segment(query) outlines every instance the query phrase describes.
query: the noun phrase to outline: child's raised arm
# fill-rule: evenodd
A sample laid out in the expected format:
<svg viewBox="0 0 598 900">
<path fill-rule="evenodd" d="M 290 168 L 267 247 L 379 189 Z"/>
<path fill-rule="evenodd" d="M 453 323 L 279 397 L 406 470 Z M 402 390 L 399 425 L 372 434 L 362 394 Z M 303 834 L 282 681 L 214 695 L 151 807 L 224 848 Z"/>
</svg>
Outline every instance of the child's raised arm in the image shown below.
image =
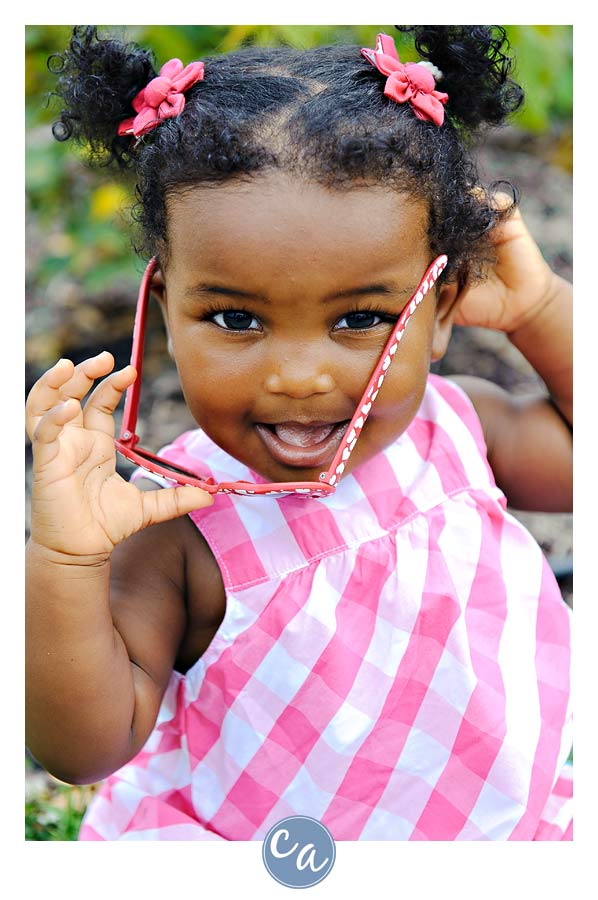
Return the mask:
<svg viewBox="0 0 598 900">
<path fill-rule="evenodd" d="M 177 602 L 176 585 L 155 571 L 153 593 L 160 598 L 159 612 L 145 583 L 147 602 L 143 613 L 121 617 L 117 629 L 110 605 L 110 557 L 115 547 L 150 524 L 168 521 L 212 502 L 208 494 L 196 488 L 142 492 L 116 474 L 113 413 L 125 389 L 134 381 L 135 371 L 130 366 L 109 375 L 115 363 L 108 352 L 75 366 L 63 359 L 41 377 L 29 394 L 26 411 L 27 430 L 33 447 L 31 535 L 27 548 L 27 604 L 26 627 L 27 653 L 27 742 L 33 754 L 47 769 L 66 781 L 95 781 L 122 765 L 141 747 L 153 726 L 184 626 L 184 615 L 172 615 Z M 96 379 L 107 376 L 94 390 L 84 408 L 81 403 Z M 136 584 L 118 585 L 119 592 L 138 593 Z"/>
<path fill-rule="evenodd" d="M 455 324 L 485 327 L 504 331 L 544 381 L 548 393 L 529 396 L 513 396 L 496 385 L 478 378 L 460 376 L 457 380 L 469 394 L 481 420 L 488 449 L 488 457 L 497 481 L 512 506 L 519 509 L 564 512 L 572 509 L 572 423 L 573 419 L 572 302 L 572 286 L 549 268 L 518 211 L 496 229 L 495 243 L 497 261 L 487 280 L 463 292 Z M 498 201 L 504 203 L 508 199 L 499 194 Z"/>
</svg>

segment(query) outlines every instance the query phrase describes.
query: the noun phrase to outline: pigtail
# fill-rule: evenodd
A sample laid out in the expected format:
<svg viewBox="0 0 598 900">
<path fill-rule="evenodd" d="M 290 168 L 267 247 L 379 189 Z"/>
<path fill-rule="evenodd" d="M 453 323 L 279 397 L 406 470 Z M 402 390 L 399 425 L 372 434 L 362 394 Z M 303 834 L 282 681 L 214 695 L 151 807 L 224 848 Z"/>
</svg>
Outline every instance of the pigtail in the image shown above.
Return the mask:
<svg viewBox="0 0 598 900">
<path fill-rule="evenodd" d="M 114 162 L 122 169 L 134 162 L 130 136 L 118 136 L 118 126 L 123 120 L 136 114 L 131 103 L 138 93 L 156 74 L 150 53 L 133 44 L 111 39 L 99 39 L 96 26 L 76 26 L 68 47 L 63 53 L 50 56 L 47 67 L 59 77 L 54 95 L 61 97 L 64 107 L 52 129 L 54 137 L 61 142 L 72 138 L 87 146 L 92 159 L 100 160 L 106 164 Z"/>
<path fill-rule="evenodd" d="M 430 202 L 430 217 L 436 220 L 432 230 L 441 237 L 437 246 L 444 247 L 452 263 L 446 273 L 455 272 L 460 283 L 481 277 L 486 265 L 494 258 L 494 249 L 490 235 L 493 228 L 512 214 L 519 202 L 519 193 L 509 182 L 502 180 L 484 188 L 480 181 L 474 159 L 469 154 L 467 148 L 484 127 L 501 125 L 523 103 L 524 93 L 520 85 L 510 78 L 512 66 L 505 29 L 499 26 L 474 25 L 396 26 L 397 30 L 413 37 L 415 48 L 422 59 L 430 62 L 442 72 L 436 87 L 449 95 L 445 108 L 449 129 L 457 139 L 440 143 L 437 152 L 437 165 L 447 172 L 446 179 L 455 174 L 462 183 L 461 191 L 446 192 L 445 197 L 452 195 L 450 216 L 442 203 L 438 209 L 433 198 Z M 465 222 L 468 230 L 468 249 L 459 246 L 458 230 L 464 227 Z M 497 192 L 511 195 L 511 201 L 496 203 Z M 439 174 L 439 181 L 445 181 L 445 175 Z"/>
<path fill-rule="evenodd" d="M 450 95 L 445 110 L 454 122 L 472 130 L 486 124 L 499 125 L 522 104 L 524 95 L 521 87 L 509 77 L 512 67 L 512 61 L 508 55 L 509 46 L 504 28 L 497 26 L 461 26 L 453 25 L 419 26 L 394 26 L 401 32 L 413 35 L 415 47 L 422 59 L 430 61 L 442 72 L 442 78 L 437 87 Z"/>
</svg>

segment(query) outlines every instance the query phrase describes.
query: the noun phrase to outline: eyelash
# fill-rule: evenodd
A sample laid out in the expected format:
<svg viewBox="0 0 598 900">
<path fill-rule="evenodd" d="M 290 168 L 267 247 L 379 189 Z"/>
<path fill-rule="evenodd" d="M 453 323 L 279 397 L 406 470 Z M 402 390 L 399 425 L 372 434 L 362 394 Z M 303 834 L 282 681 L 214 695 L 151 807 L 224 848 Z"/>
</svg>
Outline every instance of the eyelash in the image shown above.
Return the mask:
<svg viewBox="0 0 598 900">
<path fill-rule="evenodd" d="M 366 306 L 360 305 L 349 309 L 336 321 L 339 322 L 355 314 L 369 314 L 377 317 L 380 321 L 368 326 L 353 328 L 344 328 L 339 330 L 345 331 L 360 332 L 369 331 L 381 324 L 394 324 L 398 317 L 384 312 L 372 306 Z M 254 328 L 229 328 L 214 321 L 216 316 L 228 313 L 241 313 L 258 321 L 255 315 L 242 307 L 232 308 L 233 307 L 222 305 L 224 306 L 214 306 L 202 316 L 202 321 L 211 321 L 224 331 L 233 332 L 245 333 L 249 331 L 257 331 L 260 329 Z"/>
<path fill-rule="evenodd" d="M 356 305 L 346 311 L 344 315 L 340 317 L 338 321 L 345 319 L 352 315 L 359 314 L 370 314 L 381 320 L 375 324 L 361 328 L 345 329 L 340 330 L 357 331 L 369 331 L 381 324 L 394 324 L 397 320 L 398 316 L 394 316 L 375 307 L 370 305 Z"/>
<path fill-rule="evenodd" d="M 226 306 L 213 309 L 203 317 L 205 320 L 212 321 L 220 328 L 223 330 L 233 332 L 237 331 L 241 333 L 249 331 L 255 331 L 260 330 L 255 328 L 245 328 L 239 329 L 229 328 L 214 321 L 216 316 L 228 313 L 241 313 L 245 315 L 257 320 L 254 314 L 243 308 L 233 308 Z"/>
</svg>

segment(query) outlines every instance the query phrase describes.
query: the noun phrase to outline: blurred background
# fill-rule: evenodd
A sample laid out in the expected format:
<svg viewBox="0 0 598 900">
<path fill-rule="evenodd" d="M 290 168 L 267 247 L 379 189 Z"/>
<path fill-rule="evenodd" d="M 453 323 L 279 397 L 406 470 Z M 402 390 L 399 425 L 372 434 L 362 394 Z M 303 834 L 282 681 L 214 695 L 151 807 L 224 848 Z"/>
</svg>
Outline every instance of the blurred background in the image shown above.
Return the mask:
<svg viewBox="0 0 598 900">
<path fill-rule="evenodd" d="M 60 110 L 51 97 L 55 78 L 48 69 L 47 57 L 66 48 L 73 26 L 39 25 L 26 27 L 26 389 L 62 355 L 76 362 L 105 348 L 114 354 L 118 368 L 129 361 L 136 294 L 145 262 L 134 254 L 128 224 L 134 194 L 115 170 L 88 168 L 83 154 L 70 143 L 60 144 L 52 138 L 51 127 Z M 516 62 L 514 77 L 524 88 L 527 101 L 508 126 L 492 131 L 476 152 L 484 181 L 508 180 L 521 191 L 521 210 L 547 261 L 562 276 L 572 281 L 572 26 L 505 25 Z M 339 42 L 371 47 L 378 31 L 394 35 L 401 61 L 417 60 L 417 54 L 391 24 L 348 26 L 301 25 L 171 26 L 99 26 L 100 34 L 117 35 L 154 49 L 157 70 L 168 58 L 179 57 L 184 63 L 251 44 L 309 47 Z M 159 311 L 151 305 L 148 323 L 139 434 L 147 448 L 157 449 L 185 429 L 193 427 L 179 390 L 176 371 L 167 354 Z M 443 375 L 467 372 L 488 378 L 515 392 L 525 392 L 539 384 L 539 378 L 504 335 L 477 329 L 457 329 L 445 359 L 434 369 Z M 27 756 L 26 840 L 74 840 L 93 787 L 70 788 L 50 778 Z M 557 573 L 566 602 L 572 603 L 572 570 L 571 515 L 525 514 L 513 511 L 537 539 Z M 31 480 L 31 451 L 26 439 L 26 491 L 28 499 Z M 130 469 L 119 460 L 119 471 L 126 476 Z"/>
</svg>

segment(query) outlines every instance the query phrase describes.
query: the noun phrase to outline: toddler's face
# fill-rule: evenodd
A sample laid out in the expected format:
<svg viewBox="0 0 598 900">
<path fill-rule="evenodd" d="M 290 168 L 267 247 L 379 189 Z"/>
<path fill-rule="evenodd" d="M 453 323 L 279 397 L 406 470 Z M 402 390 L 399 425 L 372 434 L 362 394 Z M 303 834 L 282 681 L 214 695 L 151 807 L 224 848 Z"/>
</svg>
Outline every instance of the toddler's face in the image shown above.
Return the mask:
<svg viewBox="0 0 598 900">
<path fill-rule="evenodd" d="M 270 481 L 316 481 L 331 461 L 395 321 L 413 293 L 432 258 L 426 235 L 427 211 L 424 203 L 407 195 L 371 187 L 334 190 L 275 172 L 244 183 L 193 187 L 168 202 L 169 253 L 164 272 L 165 286 L 157 286 L 185 398 L 198 425 L 222 448 Z M 431 361 L 443 354 L 450 334 L 452 288 L 441 288 L 438 304 L 433 290 L 414 313 L 347 467 L 348 472 L 393 442 L 408 426 L 420 405 Z"/>
</svg>

